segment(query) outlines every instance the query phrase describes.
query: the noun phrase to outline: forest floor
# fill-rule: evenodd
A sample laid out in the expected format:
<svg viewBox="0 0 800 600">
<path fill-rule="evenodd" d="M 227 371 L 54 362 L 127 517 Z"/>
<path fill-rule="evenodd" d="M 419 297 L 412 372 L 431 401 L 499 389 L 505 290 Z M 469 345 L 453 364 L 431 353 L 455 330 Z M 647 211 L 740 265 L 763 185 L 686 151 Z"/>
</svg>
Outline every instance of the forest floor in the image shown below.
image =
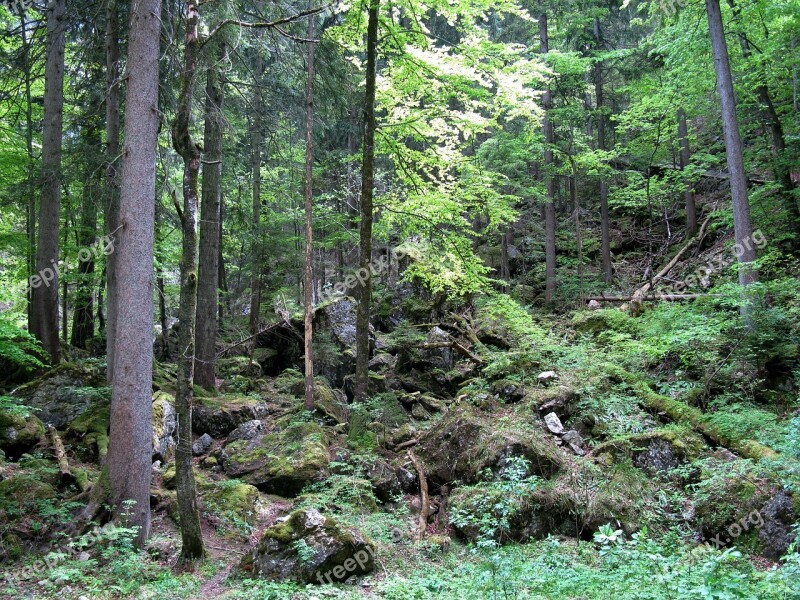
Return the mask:
<svg viewBox="0 0 800 600">
<path fill-rule="evenodd" d="M 532 313 L 504 293 L 457 303 L 379 288 L 371 401 L 357 405 L 347 400 L 353 302 L 343 297 L 318 308 L 314 323 L 320 335 L 314 412 L 302 411 L 299 337 L 279 327 L 260 337 L 249 355 L 228 355 L 219 363 L 220 391 L 196 390 L 195 435 L 208 434 L 194 458 L 207 560 L 189 567 L 180 564 L 172 456 L 174 420 L 169 417 L 176 369 L 169 361 L 158 362 L 154 380 L 153 527 L 146 551 L 133 550 L 131 531 L 121 527 L 82 535 L 72 526 L 87 498 L 79 490 L 98 478 L 100 457 L 107 446 L 109 388 L 105 385 L 103 361 L 74 351 L 71 362 L 8 392 L 15 405 L 0 404 L 5 455 L 0 461 L 0 592 L 1 598 L 355 598 L 418 599 L 800 598 L 800 557 L 795 543 L 800 502 L 800 430 L 797 325 L 800 320 L 800 292 L 793 276 L 771 287 L 772 304 L 755 313 L 755 332 L 738 325 L 738 296 L 726 289 L 722 270 L 713 295 L 690 302 L 648 304 L 639 312 L 618 308 Z M 319 583 L 314 576 L 367 548 L 375 563 L 341 583 Z M 727 249 L 718 237 L 678 265 L 672 279 L 685 277 Z M 73 478 L 60 475 L 52 441 L 37 416 L 56 425 Z M 424 476 L 430 495 L 425 529 L 420 533 L 420 482 Z M 319 532 L 297 524 L 320 515 L 326 520 Z"/>
</svg>

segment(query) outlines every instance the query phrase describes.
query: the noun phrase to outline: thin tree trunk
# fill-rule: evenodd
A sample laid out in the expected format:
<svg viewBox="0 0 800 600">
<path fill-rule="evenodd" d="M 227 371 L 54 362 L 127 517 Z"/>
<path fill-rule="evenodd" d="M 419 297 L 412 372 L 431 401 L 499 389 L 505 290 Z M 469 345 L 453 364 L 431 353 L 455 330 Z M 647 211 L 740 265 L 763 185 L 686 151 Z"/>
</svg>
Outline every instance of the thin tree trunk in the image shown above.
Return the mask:
<svg viewBox="0 0 800 600">
<path fill-rule="evenodd" d="M 86 348 L 88 343 L 94 335 L 94 305 L 93 300 L 95 279 L 94 274 L 95 270 L 94 247 L 96 239 L 97 213 L 96 199 L 100 192 L 99 178 L 100 173 L 94 160 L 88 158 L 83 194 L 80 221 L 78 229 L 78 280 L 75 294 L 71 345 L 81 348 Z M 101 145 L 99 132 L 92 122 L 87 127 L 86 139 L 88 152 L 93 154 Z"/>
<path fill-rule="evenodd" d="M 580 214 L 581 209 L 577 189 L 577 165 L 573 157 L 570 157 L 571 169 L 572 174 L 569 179 L 569 187 L 575 215 L 575 230 L 578 268 L 579 290 L 581 304 L 583 301 L 584 292 L 583 285 L 584 287 L 583 277 L 584 273 L 583 268 L 583 244 Z"/>
<path fill-rule="evenodd" d="M 34 133 L 32 95 L 32 80 L 31 75 L 32 67 L 30 55 L 31 46 L 27 36 L 27 19 L 24 7 L 20 3 L 21 39 L 23 58 L 23 70 L 25 101 L 26 146 L 27 169 L 26 192 L 27 200 L 26 223 L 26 231 L 28 240 L 27 253 L 27 275 L 29 283 L 36 270 L 36 254 L 37 250 L 36 239 L 36 180 L 33 141 Z M 28 331 L 32 331 L 32 289 L 29 285 L 26 291 Z"/>
<path fill-rule="evenodd" d="M 191 137 L 192 89 L 197 66 L 199 9 L 198 0 L 188 0 L 186 7 L 186 28 L 183 71 L 181 77 L 181 89 L 176 117 L 172 127 L 173 146 L 184 162 L 182 227 L 183 239 L 182 247 L 178 346 L 179 350 L 175 408 L 177 419 L 176 476 L 176 488 L 182 540 L 181 559 L 187 561 L 202 558 L 204 552 L 192 463 L 192 415 L 195 337 L 195 320 L 197 304 L 197 265 L 198 261 L 197 232 L 198 179 L 201 155 L 200 149 Z"/>
<path fill-rule="evenodd" d="M 304 278 L 304 337 L 305 397 L 305 408 L 309 411 L 314 410 L 314 374 L 313 351 L 313 264 L 313 164 L 314 158 L 313 135 L 314 103 L 314 39 L 315 31 L 314 16 L 309 16 L 308 21 L 306 107 L 306 144 L 305 167 L 305 227 Z M 313 0 L 309 0 L 309 10 L 313 10 Z"/>
<path fill-rule="evenodd" d="M 510 275 L 509 252 L 509 243 L 508 238 L 511 232 L 504 232 L 500 232 L 501 252 L 500 279 L 504 281 L 504 286 L 505 291 L 508 291 L 510 286 Z"/>
<path fill-rule="evenodd" d="M 755 247 L 752 240 L 752 230 L 748 197 L 747 181 L 743 160 L 743 148 L 739 130 L 734 92 L 727 46 L 725 38 L 719 0 L 706 0 L 706 7 L 717 82 L 721 103 L 722 119 L 732 197 L 735 233 L 739 266 L 739 281 L 742 286 L 758 281 L 758 274 L 752 264 L 756 259 Z"/>
<path fill-rule="evenodd" d="M 39 234 L 37 248 L 36 270 L 40 279 L 39 285 L 33 285 L 32 294 L 31 332 L 42 344 L 54 364 L 58 363 L 61 357 L 58 318 L 58 271 L 61 186 L 61 154 L 64 94 L 63 90 L 64 78 L 65 28 L 66 12 L 65 0 L 53 0 L 47 11 L 47 55 L 45 67 L 44 112 L 42 158 L 41 200 L 39 210 Z"/>
<path fill-rule="evenodd" d="M 380 0 L 371 0 L 368 12 L 366 86 L 364 110 L 364 137 L 362 171 L 360 238 L 359 244 L 360 262 L 359 276 L 363 283 L 360 288 L 356 327 L 356 356 L 355 395 L 357 402 L 366 400 L 368 393 L 369 328 L 372 285 L 371 274 L 373 210 L 375 133 L 376 127 L 375 105 L 378 31 L 378 19 Z"/>
<path fill-rule="evenodd" d="M 608 182 L 603 176 L 600 181 L 601 229 L 601 256 L 603 277 L 605 284 L 610 285 L 613 281 L 613 273 L 611 260 L 610 239 L 610 222 L 608 200 Z M 594 64 L 594 77 L 596 101 L 598 150 L 606 151 L 606 138 L 605 129 L 606 119 L 604 108 L 603 64 L 599 61 Z M 594 19 L 594 33 L 596 48 L 599 52 L 601 40 L 599 17 Z"/>
<path fill-rule="evenodd" d="M 261 209 L 261 176 L 263 113 L 262 79 L 265 68 L 261 54 L 257 51 L 255 62 L 254 79 L 255 84 L 253 105 L 252 158 L 252 214 L 253 236 L 253 268 L 251 284 L 251 297 L 249 323 L 250 333 L 256 333 L 259 328 L 261 299 L 261 272 L 262 268 L 260 215 Z"/>
<path fill-rule="evenodd" d="M 688 137 L 688 128 L 684 109 L 680 107 L 677 112 L 679 142 L 680 144 L 680 167 L 681 171 L 685 171 L 689 164 L 691 158 Z M 687 181 L 685 184 L 685 207 L 687 223 L 687 237 L 693 237 L 697 231 L 697 214 L 693 186 Z"/>
<path fill-rule="evenodd" d="M 202 197 L 199 258 L 199 276 L 197 294 L 197 331 L 195 369 L 195 379 L 197 384 L 208 390 L 216 389 L 215 374 L 219 303 L 219 251 L 221 219 L 222 173 L 224 146 L 223 130 L 224 126 L 224 87 L 221 74 L 221 67 L 216 64 L 209 67 L 207 71 L 205 132 L 204 139 L 205 157 L 203 163 Z M 222 44 L 218 49 L 218 56 L 214 59 L 220 64 L 226 60 L 226 50 Z"/>
<path fill-rule="evenodd" d="M 544 114 L 542 124 L 545 141 L 545 147 L 543 159 L 547 190 L 547 200 L 544 207 L 545 219 L 545 269 L 546 285 L 545 300 L 550 305 L 554 300 L 556 288 L 556 220 L 554 198 L 555 200 L 555 180 L 552 171 L 553 159 L 554 129 L 548 113 L 551 107 L 551 92 L 549 88 L 544 91 L 542 103 Z M 542 14 L 539 19 L 540 33 L 540 53 L 546 55 L 549 51 L 548 23 L 546 14 Z"/>
<path fill-rule="evenodd" d="M 155 183 L 157 138 L 159 119 L 158 102 L 159 82 L 160 0 L 137 0 L 131 8 L 125 119 L 125 156 L 121 182 L 119 242 L 116 249 L 117 286 L 121 293 L 117 304 L 115 345 L 125 351 L 117 353 L 113 373 L 109 444 L 107 459 L 112 504 L 118 519 L 124 516 L 129 524 L 139 528 L 136 543 L 142 547 L 150 531 L 150 491 L 152 448 L 153 286 Z M 129 500 L 135 503 L 131 508 L 123 503 Z"/>
<path fill-rule="evenodd" d="M 107 10 L 106 53 L 106 70 L 107 84 L 106 107 L 106 133 L 107 155 L 106 184 L 107 196 L 105 208 L 106 233 L 112 242 L 120 222 L 120 193 L 117 163 L 120 158 L 120 143 L 119 138 L 120 118 L 119 75 L 119 24 L 117 0 L 108 0 Z M 117 311 L 117 254 L 112 251 L 106 258 L 107 313 L 106 338 L 107 366 L 107 380 L 112 382 L 115 353 L 114 348 L 116 337 Z"/>
<path fill-rule="evenodd" d="M 218 234 L 219 232 L 218 247 L 218 294 L 220 294 L 218 305 L 218 331 L 223 328 L 224 309 L 228 296 L 228 287 L 225 267 L 223 255 L 223 241 L 224 207 L 224 200 L 221 199 L 220 206 Z"/>
<path fill-rule="evenodd" d="M 760 103 L 760 110 L 762 118 L 769 127 L 772 139 L 773 165 L 773 172 L 776 180 L 783 189 L 783 204 L 790 231 L 800 234 L 800 210 L 793 193 L 795 188 L 787 162 L 785 137 L 782 123 L 775 107 L 770 93 L 766 83 L 762 83 L 755 88 L 757 98 Z M 753 54 L 750 42 L 744 33 L 739 32 L 737 36 L 745 59 L 751 58 Z M 735 15 L 740 15 L 740 10 L 734 0 L 727 0 Z M 800 240 L 795 240 L 795 246 L 800 245 Z"/>
</svg>

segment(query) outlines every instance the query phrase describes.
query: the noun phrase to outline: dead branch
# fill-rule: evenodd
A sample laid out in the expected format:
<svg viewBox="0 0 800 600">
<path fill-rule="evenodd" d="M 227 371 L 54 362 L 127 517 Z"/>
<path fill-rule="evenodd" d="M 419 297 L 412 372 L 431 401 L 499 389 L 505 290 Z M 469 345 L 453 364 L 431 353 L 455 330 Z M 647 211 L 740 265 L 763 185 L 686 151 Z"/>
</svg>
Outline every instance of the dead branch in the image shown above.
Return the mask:
<svg viewBox="0 0 800 600">
<path fill-rule="evenodd" d="M 642 300 L 645 295 L 653 288 L 654 284 L 665 276 L 680 260 L 687 251 L 696 243 L 704 237 L 705 230 L 711 219 L 710 215 L 703 223 L 698 234 L 689 240 L 679 252 L 651 279 L 633 293 L 631 300 L 635 302 Z"/>
<path fill-rule="evenodd" d="M 417 538 L 418 542 L 422 541 L 427 529 L 427 524 L 429 505 L 428 485 L 424 470 L 412 450 L 408 449 L 408 456 L 417 471 L 420 485 L 420 505 L 419 528 Z"/>
<path fill-rule="evenodd" d="M 332 4 L 327 4 L 318 8 L 302 11 L 293 15 L 268 22 L 249 22 L 232 19 L 227 19 L 223 21 L 212 30 L 206 38 L 200 44 L 200 48 L 206 44 L 225 27 L 229 25 L 235 25 L 243 28 L 258 29 L 276 29 L 280 26 L 294 22 L 303 18 L 316 15 L 328 9 Z"/>
<path fill-rule="evenodd" d="M 433 342 L 415 346 L 427 350 L 431 349 L 450 348 L 477 364 L 483 364 L 483 360 L 455 340 L 444 342 Z"/>
<path fill-rule="evenodd" d="M 398 444 L 395 448 L 396 452 L 397 451 L 417 445 L 420 441 L 417 439 L 412 439 L 405 442 Z"/>
</svg>

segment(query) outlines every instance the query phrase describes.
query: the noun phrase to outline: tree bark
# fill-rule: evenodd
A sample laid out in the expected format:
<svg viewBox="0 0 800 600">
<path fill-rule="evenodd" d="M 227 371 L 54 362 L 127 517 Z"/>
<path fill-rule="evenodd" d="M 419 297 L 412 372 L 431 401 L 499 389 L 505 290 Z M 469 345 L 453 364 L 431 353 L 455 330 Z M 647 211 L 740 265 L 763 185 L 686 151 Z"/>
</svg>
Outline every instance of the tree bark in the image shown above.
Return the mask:
<svg viewBox="0 0 800 600">
<path fill-rule="evenodd" d="M 308 17 L 307 44 L 306 119 L 305 191 L 305 241 L 304 264 L 304 356 L 305 378 L 305 409 L 312 412 L 314 408 L 314 373 L 313 350 L 313 247 L 313 169 L 314 153 L 313 140 L 315 56 L 314 47 L 315 24 L 313 15 Z M 313 10 L 313 0 L 309 0 L 309 10 Z"/>
<path fill-rule="evenodd" d="M 222 175 L 224 144 L 223 130 L 224 126 L 224 87 L 219 64 L 226 60 L 226 49 L 221 43 L 214 58 L 215 64 L 208 68 L 207 73 L 204 144 L 205 155 L 203 163 L 202 197 L 196 322 L 197 326 L 195 369 L 195 380 L 198 385 L 209 390 L 216 389 L 215 374 L 219 305 L 219 252 L 221 217 Z"/>
<path fill-rule="evenodd" d="M 253 236 L 253 270 L 251 284 L 251 297 L 249 323 L 249 327 L 251 334 L 257 332 L 259 328 L 261 297 L 261 274 L 262 264 L 260 230 L 261 194 L 261 167 L 262 155 L 261 151 L 263 122 L 263 113 L 262 78 L 265 70 L 264 61 L 261 55 L 258 51 L 255 58 L 254 80 L 253 118 L 252 145 L 252 159 L 251 163 L 252 175 L 252 214 Z"/>
<path fill-rule="evenodd" d="M 680 146 L 680 167 L 681 171 L 685 171 L 689 164 L 691 158 L 688 137 L 688 128 L 684 109 L 680 107 L 677 112 L 679 142 Z M 697 231 L 697 214 L 695 202 L 695 196 L 693 186 L 686 181 L 684 194 L 685 200 L 685 208 L 687 224 L 687 237 L 693 237 Z"/>
<path fill-rule="evenodd" d="M 85 348 L 94 335 L 94 304 L 93 300 L 95 280 L 95 263 L 94 256 L 97 222 L 97 207 L 95 203 L 100 194 L 100 184 L 99 177 L 101 173 L 95 159 L 101 143 L 99 132 L 93 121 L 93 117 L 89 115 L 85 134 L 87 159 L 80 220 L 77 233 L 78 243 L 78 279 L 75 295 L 71 344 L 76 347 Z"/>
<path fill-rule="evenodd" d="M 554 300 L 556 288 L 556 235 L 555 194 L 555 180 L 552 172 L 553 160 L 554 129 L 548 112 L 551 107 L 552 99 L 551 92 L 548 86 L 544 93 L 542 101 L 542 107 L 544 114 L 542 125 L 545 142 L 544 157 L 544 175 L 546 179 L 547 193 L 547 199 L 544 207 L 545 221 L 545 269 L 546 285 L 545 300 L 550 305 Z M 548 54 L 549 50 L 548 23 L 546 14 L 542 14 L 539 19 L 540 35 L 540 53 L 544 55 Z"/>
<path fill-rule="evenodd" d="M 364 135 L 361 192 L 361 208 L 359 254 L 359 275 L 363 283 L 360 287 L 356 325 L 356 354 L 355 397 L 358 402 L 366 401 L 368 393 L 369 333 L 370 307 L 372 291 L 371 271 L 374 179 L 374 164 L 376 120 L 375 111 L 376 80 L 378 33 L 379 25 L 378 20 L 380 0 L 371 0 L 368 12 L 366 84 L 364 111 Z"/>
<path fill-rule="evenodd" d="M 610 285 L 613 281 L 610 245 L 610 222 L 608 202 L 608 184 L 604 176 L 600 181 L 601 225 L 601 256 L 603 277 L 605 284 Z M 600 60 L 594 64 L 594 77 L 596 101 L 598 150 L 606 151 L 606 139 L 605 130 L 606 120 L 604 108 L 603 64 Z M 599 52 L 601 40 L 599 17 L 594 19 L 594 33 L 596 48 Z"/>
<path fill-rule="evenodd" d="M 124 161 L 121 184 L 119 241 L 115 250 L 119 295 L 116 308 L 117 316 L 115 347 L 125 350 L 116 354 L 113 373 L 110 424 L 110 441 L 107 459 L 112 504 L 118 519 L 125 515 L 128 524 L 138 528 L 137 545 L 143 546 L 150 529 L 150 488 L 152 451 L 153 285 L 155 182 L 157 138 L 159 119 L 158 101 L 159 83 L 160 0 L 138 0 L 131 9 L 126 100 Z M 132 508 L 124 506 L 124 501 L 134 501 Z"/>
<path fill-rule="evenodd" d="M 37 251 L 36 236 L 36 187 L 35 162 L 33 141 L 34 133 L 32 94 L 32 76 L 31 45 L 28 38 L 26 10 L 20 4 L 20 30 L 22 50 L 25 103 L 26 145 L 27 170 L 26 193 L 27 198 L 26 223 L 26 231 L 28 240 L 27 253 L 27 275 L 29 283 L 36 271 L 36 255 Z M 28 331 L 32 331 L 32 288 L 29 284 L 26 291 Z"/>
<path fill-rule="evenodd" d="M 719 0 L 705 0 L 718 89 L 721 102 L 722 119 L 732 197 L 736 245 L 742 251 L 736 251 L 739 264 L 739 281 L 742 287 L 758 281 L 758 273 L 752 264 L 756 259 L 755 247 L 752 241 L 752 230 L 748 197 L 747 180 L 744 168 L 742 142 L 739 130 L 735 99 L 728 52 L 724 32 Z"/>
<path fill-rule="evenodd" d="M 39 285 L 32 285 L 31 333 L 39 340 L 53 363 L 58 364 L 61 355 L 59 338 L 58 275 L 61 186 L 61 156 L 64 92 L 63 93 L 66 7 L 65 0 L 53 0 L 47 11 L 47 55 L 45 67 L 44 114 L 43 132 L 41 197 L 39 211 L 39 234 L 37 242 L 36 276 L 40 278 Z"/>
<path fill-rule="evenodd" d="M 198 261 L 197 232 L 198 179 L 201 155 L 200 149 L 191 136 L 192 96 L 194 79 L 197 67 L 199 9 L 198 0 L 188 0 L 186 7 L 186 27 L 183 68 L 178 108 L 172 127 L 173 146 L 184 162 L 183 187 L 183 209 L 181 215 L 183 239 L 182 246 L 178 346 L 179 350 L 175 405 L 177 421 L 176 472 L 176 488 L 182 540 L 181 558 L 186 562 L 203 557 L 204 551 L 192 464 L 192 430 L 191 426 L 193 397 L 195 325 L 197 302 L 197 265 Z"/>
<path fill-rule="evenodd" d="M 120 193 L 117 163 L 120 158 L 120 143 L 119 138 L 120 126 L 119 67 L 120 52 L 119 47 L 119 24 L 117 0 L 108 0 L 107 10 L 106 53 L 106 70 L 107 84 L 106 107 L 106 138 L 107 152 L 105 222 L 107 235 L 112 243 L 120 221 Z M 112 382 L 115 353 L 113 348 L 116 337 L 117 311 L 117 253 L 112 251 L 106 258 L 107 314 L 106 325 L 107 381 Z"/>
</svg>

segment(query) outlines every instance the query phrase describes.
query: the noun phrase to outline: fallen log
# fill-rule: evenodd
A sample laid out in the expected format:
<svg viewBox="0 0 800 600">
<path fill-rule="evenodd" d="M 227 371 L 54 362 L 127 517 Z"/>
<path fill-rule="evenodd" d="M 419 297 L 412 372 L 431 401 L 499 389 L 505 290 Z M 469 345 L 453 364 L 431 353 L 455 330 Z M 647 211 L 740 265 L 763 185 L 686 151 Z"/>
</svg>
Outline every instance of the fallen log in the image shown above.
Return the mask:
<svg viewBox="0 0 800 600">
<path fill-rule="evenodd" d="M 635 392 L 643 407 L 652 412 L 663 413 L 672 421 L 678 423 L 686 423 L 715 443 L 728 449 L 743 457 L 755 460 L 768 459 L 776 459 L 779 455 L 775 450 L 754 440 L 745 438 L 724 430 L 710 422 L 709 416 L 696 407 L 692 407 L 681 401 L 659 394 L 651 389 L 647 383 L 638 378 L 633 374 L 613 363 L 605 363 L 604 368 L 606 373 L 626 383 Z"/>
<path fill-rule="evenodd" d="M 691 300 L 710 297 L 720 297 L 720 294 L 661 294 L 663 295 L 649 296 L 635 298 L 632 296 L 607 296 L 589 297 L 586 301 L 607 302 L 619 302 L 621 303 L 634 301 L 634 299 L 640 302 L 651 301 L 670 301 Z"/>
<path fill-rule="evenodd" d="M 61 480 L 66 483 L 71 483 L 75 481 L 75 478 L 71 471 L 63 442 L 55 427 L 52 425 L 48 425 L 48 431 L 53 445 L 56 458 L 59 469 Z"/>
</svg>

